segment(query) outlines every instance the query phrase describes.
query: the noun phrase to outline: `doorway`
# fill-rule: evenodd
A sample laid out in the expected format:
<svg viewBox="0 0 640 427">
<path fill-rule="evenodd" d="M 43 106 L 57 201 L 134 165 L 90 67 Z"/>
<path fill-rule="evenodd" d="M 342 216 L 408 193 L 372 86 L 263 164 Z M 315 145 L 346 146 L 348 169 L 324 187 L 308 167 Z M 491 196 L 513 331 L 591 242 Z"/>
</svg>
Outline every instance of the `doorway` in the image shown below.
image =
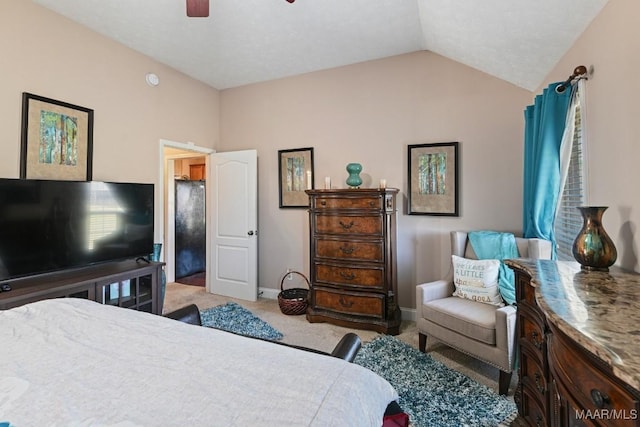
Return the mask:
<svg viewBox="0 0 640 427">
<path fill-rule="evenodd" d="M 176 260 L 183 257 L 184 241 L 176 236 L 176 227 L 177 209 L 189 202 L 182 201 L 178 204 L 176 196 L 176 183 L 181 183 L 195 181 L 205 185 L 207 156 L 215 150 L 188 144 L 165 140 L 160 140 L 161 184 L 157 190 L 156 195 L 161 214 L 156 216 L 157 220 L 156 229 L 156 242 L 163 242 L 162 260 L 165 264 L 165 271 L 168 283 L 176 281 L 176 272 L 180 275 L 184 274 L 184 269 L 178 268 Z M 205 285 L 206 267 L 206 249 L 203 254 L 185 262 L 189 269 L 193 269 L 193 275 L 197 275 L 195 270 L 202 269 L 201 274 L 192 278 L 197 284 Z M 202 221 L 206 222 L 204 216 L 206 201 L 206 192 L 203 192 Z M 205 246 L 206 236 L 199 231 L 194 234 L 199 236 L 201 244 Z M 205 267 L 198 267 L 201 261 Z M 182 281 L 190 281 L 189 277 Z M 203 230 L 207 226 L 203 223 Z M 199 184 L 195 184 L 198 189 Z M 190 248 L 187 252 L 191 252 Z"/>
<path fill-rule="evenodd" d="M 195 146 L 191 143 L 181 143 L 160 139 L 160 165 L 159 184 L 156 189 L 155 241 L 164 244 L 161 260 L 165 262 L 165 274 L 168 282 L 175 282 L 175 177 L 185 175 L 177 161 L 181 159 L 194 158 L 204 158 L 204 169 L 207 188 L 205 201 L 206 217 L 206 268 L 206 291 L 241 299 L 256 301 L 258 296 L 257 255 L 258 248 L 257 211 L 257 150 L 246 150 L 218 153 L 212 149 Z"/>
<path fill-rule="evenodd" d="M 204 163 L 190 163 L 194 161 L 205 161 L 199 158 L 189 158 L 176 161 L 176 166 L 184 162 L 189 162 L 189 175 L 184 174 L 175 178 L 175 223 L 174 227 L 175 255 L 175 281 L 179 283 L 204 287 L 206 283 L 206 211 L 205 207 L 206 195 L 206 181 L 200 169 L 204 169 Z"/>
</svg>

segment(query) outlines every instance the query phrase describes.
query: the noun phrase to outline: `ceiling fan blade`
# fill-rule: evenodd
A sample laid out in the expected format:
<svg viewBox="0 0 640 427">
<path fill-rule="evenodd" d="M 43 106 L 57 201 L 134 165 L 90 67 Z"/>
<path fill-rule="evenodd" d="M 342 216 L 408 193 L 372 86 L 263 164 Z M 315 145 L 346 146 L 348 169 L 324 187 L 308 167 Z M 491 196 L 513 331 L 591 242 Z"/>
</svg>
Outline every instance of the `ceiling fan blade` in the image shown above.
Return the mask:
<svg viewBox="0 0 640 427">
<path fill-rule="evenodd" d="M 209 0 L 186 0 L 186 9 L 188 17 L 209 17 Z"/>
</svg>

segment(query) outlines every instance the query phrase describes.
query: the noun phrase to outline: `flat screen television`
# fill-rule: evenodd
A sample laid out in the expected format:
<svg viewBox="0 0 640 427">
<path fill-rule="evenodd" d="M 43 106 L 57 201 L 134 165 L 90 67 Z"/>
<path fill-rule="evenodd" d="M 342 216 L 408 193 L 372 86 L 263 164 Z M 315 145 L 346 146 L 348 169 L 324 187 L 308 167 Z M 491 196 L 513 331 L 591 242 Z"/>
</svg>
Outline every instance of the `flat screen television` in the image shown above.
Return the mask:
<svg viewBox="0 0 640 427">
<path fill-rule="evenodd" d="M 117 260 L 149 255 L 153 251 L 154 229 L 154 184 L 64 181 L 44 180 L 0 179 L 0 281 Z"/>
</svg>

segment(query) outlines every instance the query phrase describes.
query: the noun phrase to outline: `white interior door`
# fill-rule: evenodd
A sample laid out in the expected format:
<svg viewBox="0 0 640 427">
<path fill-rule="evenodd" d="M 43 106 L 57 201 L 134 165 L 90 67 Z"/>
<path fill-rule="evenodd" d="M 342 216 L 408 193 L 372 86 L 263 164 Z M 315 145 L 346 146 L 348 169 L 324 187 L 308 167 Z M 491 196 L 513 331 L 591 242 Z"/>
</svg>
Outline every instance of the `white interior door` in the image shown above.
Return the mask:
<svg viewBox="0 0 640 427">
<path fill-rule="evenodd" d="M 258 293 L 257 272 L 257 251 L 258 247 L 257 226 L 257 150 L 247 150 L 245 151 L 214 153 L 210 154 L 208 187 L 209 221 L 209 262 L 207 268 L 207 290 L 212 293 L 256 302 Z"/>
</svg>

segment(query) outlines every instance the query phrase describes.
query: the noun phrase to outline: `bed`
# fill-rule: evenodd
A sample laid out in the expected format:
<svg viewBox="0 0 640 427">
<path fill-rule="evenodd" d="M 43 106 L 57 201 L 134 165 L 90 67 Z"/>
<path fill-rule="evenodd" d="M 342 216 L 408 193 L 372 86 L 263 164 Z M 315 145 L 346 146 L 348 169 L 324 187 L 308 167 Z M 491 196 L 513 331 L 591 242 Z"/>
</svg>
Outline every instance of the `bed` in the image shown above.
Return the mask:
<svg viewBox="0 0 640 427">
<path fill-rule="evenodd" d="M 381 426 L 386 407 L 399 397 L 388 382 L 367 369 L 337 358 L 176 321 L 169 318 L 101 304 L 83 299 L 64 298 L 41 301 L 0 312 L 0 421 L 18 427 L 42 425 L 55 426 L 274 426 Z"/>
</svg>

